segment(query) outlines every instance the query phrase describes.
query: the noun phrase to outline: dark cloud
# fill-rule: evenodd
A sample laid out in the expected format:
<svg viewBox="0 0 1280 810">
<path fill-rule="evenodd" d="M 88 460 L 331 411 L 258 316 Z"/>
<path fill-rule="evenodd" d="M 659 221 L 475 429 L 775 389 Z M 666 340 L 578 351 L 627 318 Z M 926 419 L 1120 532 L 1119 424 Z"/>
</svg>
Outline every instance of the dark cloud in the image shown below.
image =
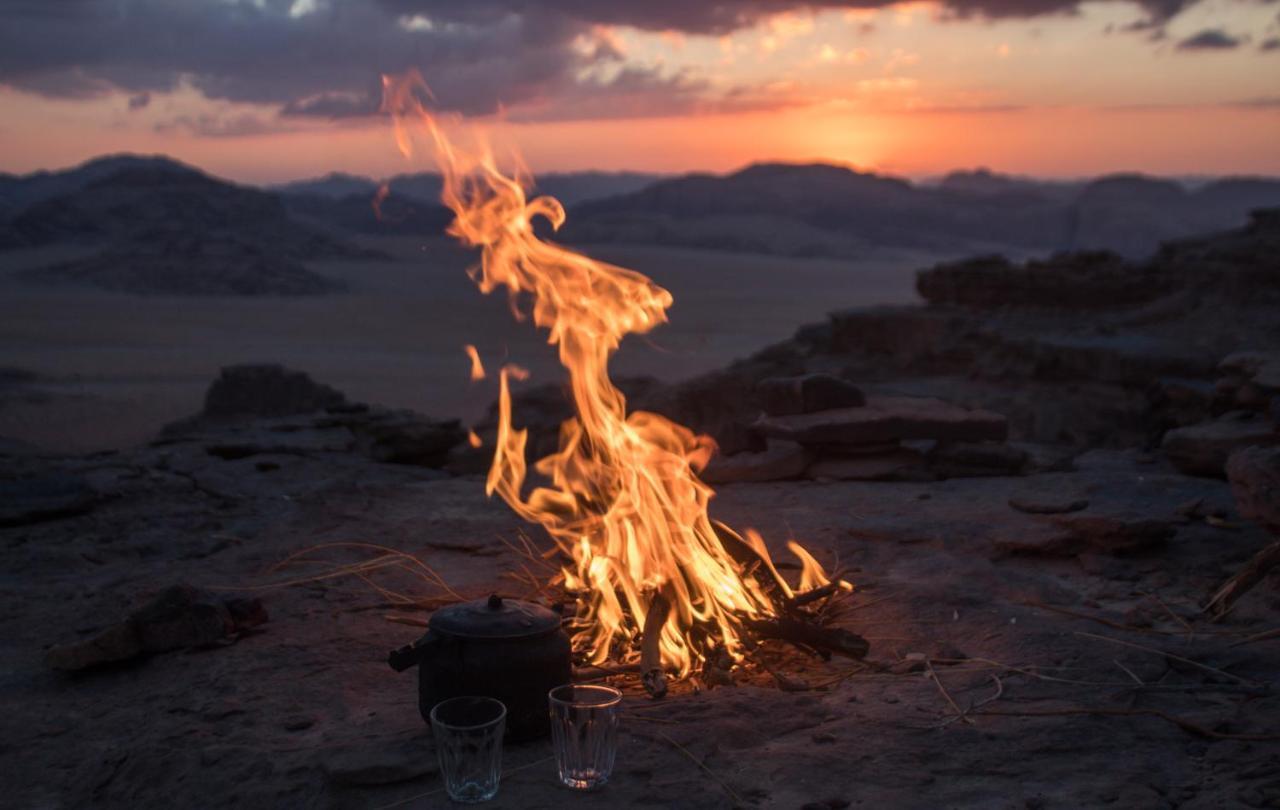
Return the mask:
<svg viewBox="0 0 1280 810">
<path fill-rule="evenodd" d="M 295 116 L 340 118 L 373 114 L 380 96 L 376 76 L 418 67 L 428 79 L 439 108 L 475 115 L 525 103 L 569 117 L 623 113 L 624 103 L 639 111 L 779 103 L 748 89 L 717 90 L 689 75 L 663 76 L 638 69 L 599 71 L 623 57 L 594 26 L 612 24 L 699 34 L 722 34 L 753 25 L 779 12 L 881 7 L 892 0 L 247 0 L 0 0 L 0 84 L 51 97 L 88 98 L 121 91 L 138 100 L 189 85 L 210 99 L 269 105 L 279 111 L 275 126 Z M 942 0 L 949 17 L 1022 18 L 1074 12 L 1082 0 Z M 1170 18 L 1195 0 L 1136 0 L 1153 25 Z M 193 131 L 216 131 L 220 125 L 195 120 L 184 125 Z"/>
<path fill-rule="evenodd" d="M 128 100 L 128 109 L 132 111 L 140 110 L 146 108 L 151 103 L 151 93 L 147 92 L 143 92 L 131 96 Z"/>
<path fill-rule="evenodd" d="M 1178 50 L 1191 51 L 1214 50 L 1226 50 L 1238 48 L 1244 43 L 1243 39 L 1229 34 L 1221 29 L 1205 29 L 1178 42 L 1177 46 Z"/>
<path fill-rule="evenodd" d="M 415 26 L 374 0 L 317 0 L 312 12 L 293 16 L 294 0 L 7 0 L 0 26 L 0 83 L 38 94 L 62 97 L 92 97 L 114 89 L 133 94 L 170 91 L 187 82 L 211 99 L 280 105 L 296 111 L 333 108 L 333 99 L 365 94 L 380 72 L 399 72 L 418 65 L 428 74 L 441 107 L 472 114 L 493 111 L 499 102 L 518 103 L 570 75 L 583 58 L 570 44 L 589 27 L 560 16 L 553 19 L 513 14 L 483 17 L 456 12 L 448 19 Z"/>
<path fill-rule="evenodd" d="M 1280 51 L 1280 38 L 1273 37 L 1267 39 L 1260 43 L 1259 50 L 1265 52 Z"/>
</svg>

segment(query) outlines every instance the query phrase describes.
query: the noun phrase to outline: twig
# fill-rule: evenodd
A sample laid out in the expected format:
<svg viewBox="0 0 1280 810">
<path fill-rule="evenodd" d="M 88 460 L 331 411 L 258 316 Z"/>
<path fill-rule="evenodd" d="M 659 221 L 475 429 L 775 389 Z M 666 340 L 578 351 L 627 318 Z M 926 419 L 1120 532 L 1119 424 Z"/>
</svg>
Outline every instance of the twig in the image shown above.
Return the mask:
<svg viewBox="0 0 1280 810">
<path fill-rule="evenodd" d="M 963 721 L 968 725 L 973 725 L 973 722 L 954 700 L 946 689 L 937 675 L 930 660 L 926 657 L 925 664 L 929 675 L 936 685 L 939 691 L 945 699 L 956 712 L 956 719 Z"/>
<path fill-rule="evenodd" d="M 683 746 L 663 731 L 657 728 L 656 733 L 690 760 L 709 776 L 718 783 L 723 790 L 739 805 L 747 804 L 743 798 L 725 781 Z"/>
<path fill-rule="evenodd" d="M 1130 677 L 1140 686 L 1146 686 L 1145 682 L 1141 680 L 1138 676 L 1125 666 L 1117 659 L 1113 659 L 1113 663 Z"/>
<path fill-rule="evenodd" d="M 1195 631 L 1191 625 L 1186 620 L 1179 616 L 1155 593 L 1150 593 L 1146 596 L 1155 600 L 1158 605 L 1172 618 L 1178 623 L 1183 626 L 1186 631 L 1188 641 L 1194 640 Z"/>
<path fill-rule="evenodd" d="M 973 713 L 976 709 L 994 702 L 1002 697 L 1003 693 L 1003 683 L 997 675 L 993 674 L 989 677 L 995 682 L 996 690 L 993 695 L 975 703 L 971 704 L 966 713 L 966 716 Z M 950 725 L 963 717 L 958 715 L 956 716 L 947 718 L 935 727 L 942 728 Z"/>
<path fill-rule="evenodd" d="M 1215 620 L 1223 618 L 1231 609 L 1237 600 L 1265 578 L 1272 568 L 1280 566 L 1280 539 L 1265 547 L 1246 563 L 1244 567 L 1220 586 L 1204 606 L 1204 611 L 1213 616 Z"/>
<path fill-rule="evenodd" d="M 1280 637 L 1280 628 L 1274 628 L 1269 630 L 1263 631 L 1249 636 L 1242 640 L 1232 644 L 1231 647 L 1235 647 L 1254 642 L 1264 640 Z"/>
<path fill-rule="evenodd" d="M 1214 739 L 1249 741 L 1267 741 L 1280 740 L 1280 734 L 1237 734 L 1218 732 L 1192 722 L 1157 709 L 1126 709 L 1082 707 L 1078 708 L 1054 710 L 1007 711 L 995 710 L 983 711 L 978 714 L 989 716 L 1034 717 L 1044 717 L 1082 715 L 1105 716 L 1153 716 L 1167 721 L 1192 734 Z"/>
<path fill-rule="evenodd" d="M 1260 687 L 1262 684 L 1225 671 L 1160 649 L 1122 640 L 1094 634 L 1076 631 L 1075 635 L 1108 642 L 1164 656 L 1170 658 L 1214 674 L 1226 677 L 1248 686 Z"/>
<path fill-rule="evenodd" d="M 1072 610 L 1062 607 L 1036 601 L 1029 601 L 1022 603 L 1029 607 L 1038 608 L 1068 616 L 1092 621 L 1116 629 L 1132 632 L 1166 635 L 1177 635 L 1171 632 L 1120 623 L 1098 616 Z"/>
</svg>

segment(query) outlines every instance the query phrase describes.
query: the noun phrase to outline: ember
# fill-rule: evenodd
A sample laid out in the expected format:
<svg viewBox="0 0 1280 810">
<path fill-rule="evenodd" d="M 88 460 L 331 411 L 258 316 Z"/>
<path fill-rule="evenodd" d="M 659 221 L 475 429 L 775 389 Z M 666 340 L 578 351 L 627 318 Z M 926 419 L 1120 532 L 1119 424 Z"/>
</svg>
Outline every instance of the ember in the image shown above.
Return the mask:
<svg viewBox="0 0 1280 810">
<path fill-rule="evenodd" d="M 833 639 L 828 631 L 784 615 L 811 595 L 814 599 L 853 587 L 840 579 L 834 583 L 816 560 L 795 542 L 788 545 L 803 567 L 796 589 L 779 575 L 761 537 L 748 529 L 743 536 L 711 520 L 707 510 L 714 491 L 698 477 L 716 450 L 713 441 L 659 415 L 641 411 L 628 413 L 624 396 L 609 379 L 608 360 L 626 335 L 646 333 L 664 321 L 673 296 L 639 272 L 597 261 L 537 237 L 532 220 L 542 216 L 556 229 L 566 220 L 563 206 L 550 196 L 527 199 L 522 177 L 503 174 L 483 140 L 474 153 L 458 148 L 419 100 L 429 92 L 420 75 L 414 71 L 401 77 L 384 77 L 384 111 L 394 115 L 399 150 L 409 158 L 419 133 L 431 140 L 444 180 L 442 200 L 457 216 L 448 231 L 466 245 L 482 248 L 482 261 L 471 273 L 484 294 L 505 285 L 518 318 L 517 297 L 530 301 L 534 324 L 547 329 L 567 372 L 576 416 L 562 425 L 558 451 L 535 462 L 534 469 L 546 481 L 525 494 L 527 432 L 513 426 L 509 366 L 499 373 L 499 424 L 486 492 L 500 496 L 524 519 L 542 525 L 567 559 L 559 577 L 577 602 L 572 627 L 575 651 L 589 663 L 639 664 L 650 692 L 661 695 L 666 671 L 684 678 L 712 659 L 741 660 L 755 635 L 781 637 L 826 651 L 865 655 L 865 642 L 852 634 Z M 467 346 L 475 371 L 481 368 L 478 356 Z"/>
</svg>

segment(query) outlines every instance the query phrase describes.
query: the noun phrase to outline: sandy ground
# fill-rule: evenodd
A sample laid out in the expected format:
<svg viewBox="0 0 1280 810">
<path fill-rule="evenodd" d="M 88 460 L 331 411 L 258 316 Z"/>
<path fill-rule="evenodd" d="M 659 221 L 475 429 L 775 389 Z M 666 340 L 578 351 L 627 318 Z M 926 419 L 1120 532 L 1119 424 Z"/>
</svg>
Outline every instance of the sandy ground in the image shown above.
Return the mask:
<svg viewBox="0 0 1280 810">
<path fill-rule="evenodd" d="M 394 255 L 394 261 L 327 262 L 311 264 L 312 269 L 350 282 L 352 294 L 316 298 L 276 299 L 143 297 L 79 289 L 29 287 L 10 279 L 12 271 L 71 254 L 71 249 L 0 253 L 0 366 L 30 370 L 56 380 L 14 396 L 0 396 L 0 436 L 59 451 L 80 452 L 135 445 L 150 438 L 163 424 L 198 411 L 207 385 L 222 365 L 249 362 L 278 362 L 303 371 L 359 400 L 412 408 L 431 415 L 475 418 L 494 398 L 494 387 L 468 385 L 468 363 L 461 346 L 472 342 L 493 366 L 507 358 L 532 370 L 537 381 L 560 373 L 554 356 L 530 324 L 515 323 L 502 296 L 483 297 L 463 272 L 475 256 L 444 240 L 377 239 L 368 243 Z M 669 324 L 625 344 L 613 367 L 616 374 L 651 374 L 670 381 L 710 370 L 790 335 L 798 324 L 815 321 L 834 308 L 915 301 L 913 271 L 937 259 L 926 255 L 882 256 L 860 262 L 752 256 L 705 251 L 611 246 L 589 250 L 594 256 L 643 271 L 672 291 L 676 299 Z"/>
<path fill-rule="evenodd" d="M 683 688 L 659 704 L 635 695 L 626 698 L 616 776 L 601 793 L 576 796 L 557 786 L 545 741 L 509 747 L 497 808 L 971 808 L 1013 810 L 1277 807 L 1280 797 L 1276 640 L 1248 640 L 1275 626 L 1280 608 L 1273 585 L 1260 586 L 1221 624 L 1199 618 L 1195 602 L 1266 541 L 1265 532 L 1238 521 L 1226 483 L 1191 479 L 1132 453 L 1091 453 L 1070 473 L 923 483 L 794 483 L 725 486 L 713 504 L 714 515 L 738 527 L 758 526 L 777 553 L 787 536 L 797 536 L 829 565 L 837 559 L 859 587 L 845 622 L 872 643 L 868 667 L 837 659 L 794 670 L 808 689 L 789 693 L 746 673 L 742 684 L 693 695 Z M 47 671 L 40 660 L 48 645 L 89 637 L 165 586 L 184 581 L 207 587 L 248 587 L 324 570 L 312 567 L 270 570 L 285 555 L 316 543 L 372 541 L 414 552 L 467 595 L 514 588 L 502 575 L 521 561 L 504 546 L 523 526 L 504 506 L 483 498 L 481 480 L 305 449 L 223 460 L 196 441 L 92 459 L 13 459 L 14 474 L 70 476 L 93 489 L 93 506 L 78 516 L 26 520 L 0 532 L 0 776 L 11 808 L 444 808 L 428 733 L 418 715 L 414 676 L 390 671 L 385 654 L 420 632 L 386 620 L 387 603 L 359 580 L 341 580 L 260 591 L 271 618 L 260 630 L 226 647 L 171 653 L 75 678 Z M 1011 493 L 1028 486 L 1086 493 L 1091 501 L 1078 520 L 1167 523 L 1174 535 L 1163 546 L 1124 556 L 1099 548 L 1013 553 L 1054 532 L 1055 516 L 1024 515 L 1006 504 Z M 1227 511 L 1225 526 L 1176 514 L 1190 496 Z M 418 596 L 431 592 L 419 579 L 381 580 Z M 330 551 L 334 563 L 359 556 Z"/>
</svg>

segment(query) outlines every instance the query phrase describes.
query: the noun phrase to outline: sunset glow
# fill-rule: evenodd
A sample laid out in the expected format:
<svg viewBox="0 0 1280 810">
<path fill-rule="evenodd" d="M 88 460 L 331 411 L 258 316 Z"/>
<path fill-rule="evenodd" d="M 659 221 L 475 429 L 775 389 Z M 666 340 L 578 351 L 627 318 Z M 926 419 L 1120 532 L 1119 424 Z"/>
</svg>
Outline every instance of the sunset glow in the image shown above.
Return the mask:
<svg viewBox="0 0 1280 810">
<path fill-rule="evenodd" d="M 704 17 L 641 13 L 621 4 L 550 3 L 545 13 L 457 14 L 434 2 L 215 0 L 174 4 L 182 13 L 109 2 L 115 13 L 84 17 L 34 4 L 10 14 L 0 35 L 0 83 L 2 170 L 17 172 L 68 165 L 110 151 L 162 152 L 232 178 L 263 183 L 336 170 L 382 176 L 400 169 L 379 145 L 387 123 L 369 100 L 380 70 L 416 67 L 423 72 L 444 105 L 496 126 L 496 138 L 520 149 L 536 170 L 612 169 L 725 171 L 758 160 L 824 160 L 917 177 L 978 164 L 1012 172 L 1062 177 L 1131 169 L 1159 173 L 1280 173 L 1279 23 L 1274 5 L 1243 0 L 1202 0 L 1164 18 L 1134 3 L 1042 3 L 994 17 L 960 4 L 779 3 L 780 13 L 757 14 L 752 4 L 714 3 Z M 194 36 L 197 22 L 208 24 L 210 40 L 253 33 L 262 40 L 236 40 L 242 62 L 148 50 L 124 39 L 129 26 L 169 28 L 171 37 Z M 92 59 L 51 39 L 39 55 L 21 41 L 42 31 L 74 41 L 93 22 L 105 24 Z M 466 57 L 449 44 L 476 40 L 514 49 L 495 56 Z M 330 65 L 317 49 L 327 44 L 359 51 Z"/>
</svg>

